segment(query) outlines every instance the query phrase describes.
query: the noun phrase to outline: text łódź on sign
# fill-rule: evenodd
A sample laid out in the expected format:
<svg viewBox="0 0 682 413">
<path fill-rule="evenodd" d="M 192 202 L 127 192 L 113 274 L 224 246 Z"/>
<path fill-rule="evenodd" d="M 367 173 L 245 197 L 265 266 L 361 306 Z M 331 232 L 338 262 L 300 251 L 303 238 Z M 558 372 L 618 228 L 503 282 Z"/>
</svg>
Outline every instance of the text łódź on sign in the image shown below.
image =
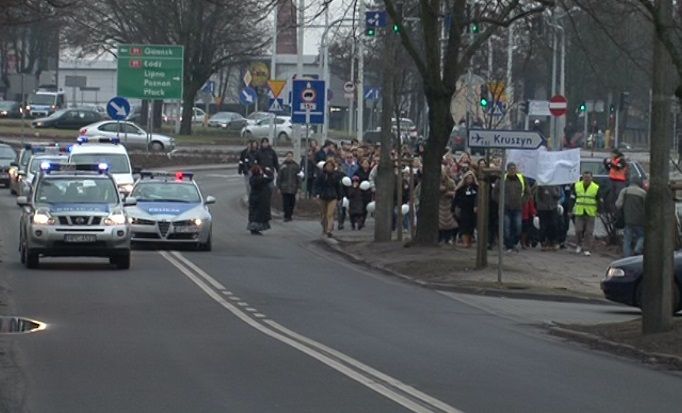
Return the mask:
<svg viewBox="0 0 682 413">
<path fill-rule="evenodd" d="M 118 48 L 117 74 L 118 96 L 141 99 L 182 99 L 184 50 L 183 46 L 169 45 L 142 45 L 120 44 Z"/>
<path fill-rule="evenodd" d="M 544 145 L 546 145 L 546 140 L 538 131 L 494 130 L 470 129 L 468 136 L 469 147 L 478 148 L 522 149 L 532 150 Z"/>
</svg>

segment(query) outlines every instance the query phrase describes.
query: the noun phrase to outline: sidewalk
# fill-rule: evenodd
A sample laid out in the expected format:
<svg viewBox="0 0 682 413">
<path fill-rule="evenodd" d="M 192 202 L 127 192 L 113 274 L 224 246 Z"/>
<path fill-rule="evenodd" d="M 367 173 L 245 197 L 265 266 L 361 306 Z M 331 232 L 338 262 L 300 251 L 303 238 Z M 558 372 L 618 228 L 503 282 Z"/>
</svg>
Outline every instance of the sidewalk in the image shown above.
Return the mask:
<svg viewBox="0 0 682 413">
<path fill-rule="evenodd" d="M 488 268 L 475 270 L 476 254 L 475 246 L 468 250 L 460 246 L 404 247 L 405 242 L 373 243 L 373 221 L 369 221 L 367 227 L 361 231 L 342 230 L 334 232 L 334 239 L 324 239 L 329 247 L 352 260 L 392 274 L 430 288 L 462 291 L 482 294 L 522 296 L 557 300 L 604 301 L 599 284 L 609 264 L 618 257 L 607 251 L 601 253 L 597 251 L 590 257 L 575 254 L 571 248 L 554 252 L 542 252 L 539 248 L 523 250 L 517 253 L 504 253 L 503 264 L 502 284 L 497 283 L 497 250 L 488 251 Z"/>
</svg>

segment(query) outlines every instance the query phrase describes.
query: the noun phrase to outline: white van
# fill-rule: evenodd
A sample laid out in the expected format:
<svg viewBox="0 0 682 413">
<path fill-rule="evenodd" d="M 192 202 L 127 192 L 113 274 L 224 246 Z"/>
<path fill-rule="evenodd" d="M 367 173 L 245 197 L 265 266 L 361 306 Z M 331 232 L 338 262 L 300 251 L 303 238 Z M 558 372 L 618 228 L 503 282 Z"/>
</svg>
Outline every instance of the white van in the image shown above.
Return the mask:
<svg viewBox="0 0 682 413">
<path fill-rule="evenodd" d="M 94 138 L 91 140 L 85 137 L 78 137 L 78 143 L 71 147 L 69 159 L 69 163 L 82 164 L 91 164 L 106 163 L 109 168 L 109 172 L 113 177 L 120 193 L 127 195 L 132 191 L 134 181 L 131 164 L 127 151 L 123 145 L 118 143 L 117 139 L 101 138 Z"/>
</svg>

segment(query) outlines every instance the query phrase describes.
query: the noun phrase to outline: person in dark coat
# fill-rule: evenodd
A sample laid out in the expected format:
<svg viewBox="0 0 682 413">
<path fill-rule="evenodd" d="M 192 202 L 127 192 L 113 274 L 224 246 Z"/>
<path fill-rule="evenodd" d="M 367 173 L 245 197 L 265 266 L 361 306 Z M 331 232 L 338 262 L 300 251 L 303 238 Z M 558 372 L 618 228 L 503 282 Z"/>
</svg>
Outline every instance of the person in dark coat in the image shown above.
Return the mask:
<svg viewBox="0 0 682 413">
<path fill-rule="evenodd" d="M 334 217 L 338 200 L 342 198 L 341 183 L 341 176 L 336 170 L 336 163 L 332 160 L 327 160 L 324 165 L 322 172 L 317 178 L 315 184 L 315 195 L 320 203 L 322 232 L 331 238 L 334 225 Z"/>
<path fill-rule="evenodd" d="M 272 171 L 279 171 L 279 163 L 278 158 L 276 153 L 270 145 L 268 138 L 262 138 L 260 148 L 256 153 L 255 158 L 256 163 L 263 168 L 268 168 Z"/>
<path fill-rule="evenodd" d="M 286 158 L 281 167 L 280 172 L 277 177 L 277 187 L 281 193 L 284 217 L 284 221 L 287 222 L 291 221 L 296 201 L 296 197 L 299 187 L 299 183 L 300 179 L 299 174 L 300 170 L 299 166 L 293 159 L 294 153 L 290 151 L 286 153 Z"/>
<path fill-rule="evenodd" d="M 465 248 L 470 248 L 472 244 L 472 240 L 477 221 L 477 208 L 478 184 L 475 175 L 472 171 L 467 171 L 464 175 L 462 180 L 455 190 L 455 197 L 453 202 L 455 207 L 455 215 L 459 224 L 459 232 L 461 233 Z"/>
<path fill-rule="evenodd" d="M 250 191 L 250 184 L 249 180 L 250 176 L 250 170 L 252 166 L 256 163 L 255 158 L 259 148 L 258 142 L 255 140 L 250 140 L 248 145 L 240 154 L 238 166 L 238 174 L 243 175 L 246 189 L 247 196 Z"/>
<path fill-rule="evenodd" d="M 363 217 L 365 216 L 366 210 L 366 206 L 364 200 L 364 192 L 359 188 L 360 179 L 357 175 L 352 177 L 352 186 L 347 191 L 347 195 L 349 202 L 349 212 L 352 230 L 361 229 L 364 225 Z"/>
<path fill-rule="evenodd" d="M 247 229 L 254 235 L 262 235 L 262 231 L 266 230 L 270 228 L 271 212 L 271 199 L 272 193 L 271 184 L 273 180 L 273 172 L 268 168 L 263 168 L 258 165 L 254 165 L 251 170 L 251 176 L 250 180 L 251 190 L 249 196 L 249 213 Z"/>
</svg>

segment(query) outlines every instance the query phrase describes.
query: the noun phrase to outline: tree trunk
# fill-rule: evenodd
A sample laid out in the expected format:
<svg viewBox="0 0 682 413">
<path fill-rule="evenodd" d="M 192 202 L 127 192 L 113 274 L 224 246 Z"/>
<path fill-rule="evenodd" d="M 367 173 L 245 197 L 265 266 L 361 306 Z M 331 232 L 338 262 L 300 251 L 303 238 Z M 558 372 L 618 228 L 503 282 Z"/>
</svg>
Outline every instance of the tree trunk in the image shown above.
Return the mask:
<svg viewBox="0 0 682 413">
<path fill-rule="evenodd" d="M 394 79 L 395 73 L 393 64 L 387 64 L 383 66 L 382 81 L 381 147 L 380 152 L 380 159 L 376 179 L 376 199 L 374 242 L 386 242 L 391 240 L 392 232 L 393 198 L 395 187 L 395 179 L 393 163 L 390 155 L 393 139 L 391 119 L 392 115 L 394 92 Z M 396 39 L 388 33 L 385 37 L 385 62 L 395 62 Z"/>
<path fill-rule="evenodd" d="M 414 242 L 421 245 L 428 245 L 437 243 L 438 225 L 438 216 L 439 192 L 441 172 L 441 162 L 453 123 L 450 113 L 450 95 L 442 92 L 438 94 L 427 91 L 427 100 L 429 108 L 429 138 L 426 144 L 423 162 L 423 173 L 417 222 L 417 229 Z"/>
<path fill-rule="evenodd" d="M 672 295 L 674 267 L 674 248 L 672 231 L 662 230 L 669 227 L 669 222 L 674 222 L 672 193 L 669 187 L 669 164 L 668 159 L 670 147 L 669 128 L 671 120 L 670 104 L 673 90 L 671 74 L 673 73 L 671 58 L 663 43 L 655 35 L 654 40 L 652 125 L 651 134 L 658 139 L 650 139 L 650 186 L 646 200 L 646 217 L 644 267 L 642 306 L 642 326 L 644 335 L 664 332 L 672 330 Z M 671 25 L 672 0 L 656 0 L 655 5 L 659 25 Z M 660 26 L 654 29 L 661 30 Z"/>
<path fill-rule="evenodd" d="M 162 121 L 163 101 L 161 100 L 153 100 L 153 106 L 152 131 L 159 131 L 161 128 Z"/>
<path fill-rule="evenodd" d="M 180 135 L 191 135 L 192 131 L 192 122 L 194 102 L 194 98 L 198 87 L 190 91 L 190 90 L 185 91 L 183 99 L 182 111 L 181 118 L 182 116 L 180 131 Z"/>
</svg>

